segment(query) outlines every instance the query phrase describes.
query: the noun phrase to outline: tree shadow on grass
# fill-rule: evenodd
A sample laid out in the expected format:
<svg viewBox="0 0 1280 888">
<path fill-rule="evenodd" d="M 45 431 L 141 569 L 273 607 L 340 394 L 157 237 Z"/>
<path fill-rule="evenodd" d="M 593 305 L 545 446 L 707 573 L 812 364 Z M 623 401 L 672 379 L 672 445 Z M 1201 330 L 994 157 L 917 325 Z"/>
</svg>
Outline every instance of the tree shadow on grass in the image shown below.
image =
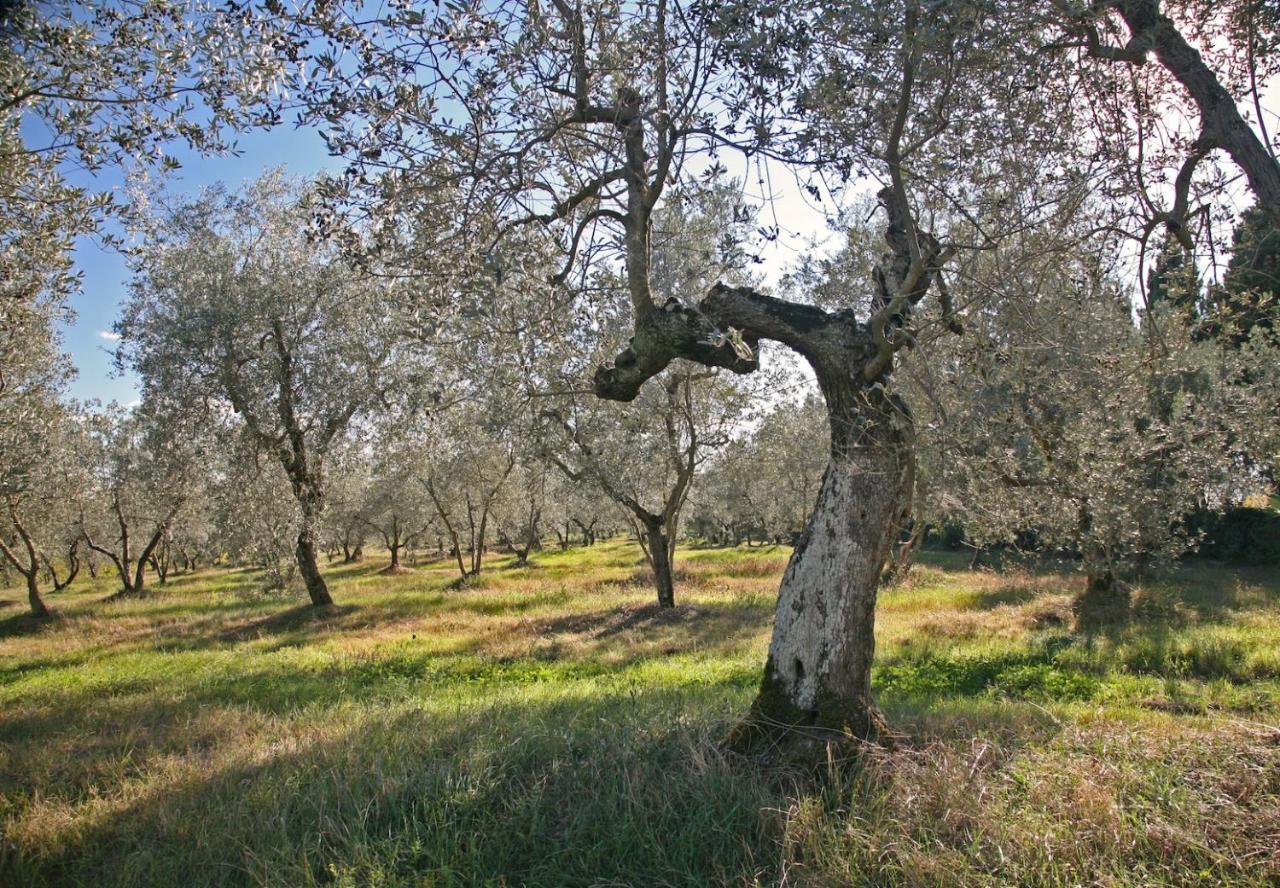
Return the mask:
<svg viewBox="0 0 1280 888">
<path fill-rule="evenodd" d="M 287 736 L 250 738 L 251 747 L 219 750 L 176 771 L 151 772 L 144 763 L 131 767 L 133 789 L 104 780 L 92 810 L 84 810 L 75 826 L 36 844 L 20 827 L 0 854 L 0 881 L 15 884 L 304 884 L 343 876 L 347 882 L 486 884 L 577 885 L 600 884 L 734 884 L 771 871 L 778 852 L 771 828 L 781 797 L 755 774 L 734 770 L 705 739 L 716 730 L 716 712 L 734 697 L 702 687 L 697 693 L 719 699 L 709 707 L 686 692 L 653 690 L 539 702 L 497 702 L 472 706 L 363 712 L 339 726 L 315 724 L 274 730 Z M 184 738 L 175 734 L 167 742 L 180 749 Z"/>
<path fill-rule="evenodd" d="M 227 628 L 212 635 L 209 640 L 214 643 L 231 644 L 315 628 L 332 630 L 344 622 L 344 618 L 358 610 L 355 605 L 328 605 L 320 607 L 305 604 L 295 606 L 283 611 L 261 617 L 242 624 Z"/>
<path fill-rule="evenodd" d="M 767 629 L 772 609 L 753 605 L 679 606 L 666 609 L 655 604 L 638 604 L 584 613 L 569 614 L 532 621 L 525 631 L 537 638 L 564 640 L 545 653 L 589 659 L 611 654 L 628 663 L 656 653 L 667 656 L 697 651 L 732 649 Z"/>
<path fill-rule="evenodd" d="M 11 614 L 0 620 L 0 639 L 29 636 L 47 632 L 55 631 L 65 623 L 66 618 L 57 608 L 51 608 L 52 614 L 48 617 L 36 617 L 27 610 Z"/>
<path fill-rule="evenodd" d="M 1194 612 L 1202 620 L 1222 620 L 1239 611 L 1280 606 L 1280 568 L 1232 565 L 1210 562 L 1192 562 L 1158 576 L 1153 584 L 1144 584 L 1143 592 L 1150 606 L 1180 606 Z"/>
<path fill-rule="evenodd" d="M 1176 631 L 1193 625 L 1208 626 L 1228 624 L 1239 615 L 1250 611 L 1265 612 L 1280 606 L 1280 572 L 1272 568 L 1196 564 L 1160 573 L 1128 586 L 1128 594 L 1120 599 L 1091 602 L 1088 596 L 1077 596 L 1075 603 L 1076 633 L 1083 638 L 1112 641 L 1137 635 L 1169 636 Z"/>
<path fill-rule="evenodd" d="M 729 680 L 685 687 L 560 688 L 550 698 L 501 693 L 464 704 L 443 694 L 424 704 L 403 699 L 378 706 L 332 708 L 313 700 L 280 718 L 236 717 L 236 707 L 209 709 L 224 693 L 99 699 L 91 712 L 63 711 L 61 725 L 39 727 L 73 737 L 95 719 L 104 726 L 137 725 L 126 737 L 90 736 L 78 751 L 55 746 L 52 751 L 109 759 L 70 783 L 56 766 L 14 800 L 9 841 L 0 848 L 0 883 L 125 885 L 354 884 L 704 885 L 771 884 L 781 879 L 781 822 L 796 801 L 822 791 L 821 779 L 721 755 L 715 744 L 733 716 L 745 710 L 750 691 Z M 932 714 L 894 708 L 926 742 L 998 733 L 1015 746 L 1044 739 L 1052 724 L 1020 710 L 953 701 Z M 8 767 L 48 749 L 49 733 L 4 738 L 21 753 Z"/>
<path fill-rule="evenodd" d="M 1061 587 L 1015 581 L 1001 584 L 974 593 L 969 608 L 977 610 L 992 610 L 998 607 L 1022 605 L 1044 596 L 1061 593 Z"/>
</svg>

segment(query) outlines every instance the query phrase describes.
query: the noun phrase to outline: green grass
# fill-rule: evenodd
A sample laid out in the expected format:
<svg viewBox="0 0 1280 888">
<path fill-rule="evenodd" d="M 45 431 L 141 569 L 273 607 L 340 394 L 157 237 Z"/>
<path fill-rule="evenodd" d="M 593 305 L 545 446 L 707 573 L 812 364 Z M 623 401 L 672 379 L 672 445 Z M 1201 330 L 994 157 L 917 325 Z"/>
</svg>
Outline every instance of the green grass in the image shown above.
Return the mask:
<svg viewBox="0 0 1280 888">
<path fill-rule="evenodd" d="M 1079 578 L 1048 573 L 967 571 L 957 559 L 932 554 L 907 584 L 882 594 L 875 684 L 898 742 L 801 771 L 727 757 L 716 742 L 750 703 L 762 664 L 785 548 L 682 551 L 675 612 L 657 611 L 635 546 L 611 541 L 588 549 L 541 553 L 527 569 L 495 555 L 485 575 L 459 589 L 445 561 L 399 576 L 381 576 L 378 560 L 328 570 L 338 608 L 318 614 L 295 599 L 262 597 L 252 572 L 216 569 L 173 579 L 145 601 L 105 603 L 107 579 L 52 598 L 60 619 L 43 626 L 25 618 L 20 589 L 0 591 L 0 885 L 1078 885 L 1268 885 L 1280 874 L 1280 573 L 1194 567 L 1138 590 L 1130 617 L 1105 627 L 1077 628 L 1069 606 Z"/>
</svg>

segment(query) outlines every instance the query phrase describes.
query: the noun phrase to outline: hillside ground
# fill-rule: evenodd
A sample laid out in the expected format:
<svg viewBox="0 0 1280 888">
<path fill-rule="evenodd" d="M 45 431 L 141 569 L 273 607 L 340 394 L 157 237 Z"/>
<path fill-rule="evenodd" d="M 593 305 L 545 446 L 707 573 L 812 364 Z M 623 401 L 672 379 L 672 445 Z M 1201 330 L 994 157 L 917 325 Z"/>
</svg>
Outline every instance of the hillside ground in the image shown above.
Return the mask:
<svg viewBox="0 0 1280 888">
<path fill-rule="evenodd" d="M 172 579 L 147 600 L 105 603 L 109 577 L 48 599 L 61 616 L 43 626 L 27 619 L 21 589 L 0 590 L 0 885 L 639 885 L 1268 885 L 1280 875 L 1280 571 L 1190 566 L 1136 589 L 1132 613 L 1083 628 L 1070 610 L 1079 577 L 1052 572 L 969 572 L 960 558 L 929 554 L 908 583 L 882 593 L 875 688 L 888 720 L 900 735 L 893 747 L 840 752 L 812 771 L 726 756 L 716 743 L 752 698 L 763 661 L 785 548 L 680 551 L 676 610 L 657 610 L 634 544 L 614 542 L 538 554 L 528 569 L 493 555 L 484 576 L 458 589 L 448 561 L 385 577 L 379 557 L 326 571 L 338 606 L 321 614 L 293 599 L 258 595 L 251 571 L 214 569 Z"/>
</svg>

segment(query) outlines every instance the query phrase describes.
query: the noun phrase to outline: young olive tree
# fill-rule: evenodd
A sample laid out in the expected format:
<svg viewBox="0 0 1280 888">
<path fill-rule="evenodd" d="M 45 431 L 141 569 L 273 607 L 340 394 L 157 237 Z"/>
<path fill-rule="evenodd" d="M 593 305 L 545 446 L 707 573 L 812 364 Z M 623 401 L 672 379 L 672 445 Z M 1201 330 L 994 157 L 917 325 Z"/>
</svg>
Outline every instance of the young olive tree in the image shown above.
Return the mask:
<svg viewBox="0 0 1280 888">
<path fill-rule="evenodd" d="M 384 429 L 374 444 L 368 481 L 357 515 L 358 521 L 382 541 L 389 554 L 389 563 L 382 573 L 393 574 L 407 572 L 401 561 L 402 552 L 415 546 L 423 539 L 437 520 L 437 515 L 429 496 L 425 495 L 416 479 L 423 476 L 424 455 L 418 448 L 420 441 L 391 429 Z"/>
<path fill-rule="evenodd" d="M 1087 578 L 1081 606 L 1122 604 L 1128 598 L 1121 571 L 1175 558 L 1196 545 L 1184 519 L 1196 510 L 1224 510 L 1251 488 L 1249 452 L 1275 452 L 1276 374 L 1252 372 L 1243 355 L 1212 340 L 1197 340 L 1187 318 L 1168 308 L 1144 323 L 1161 325 L 1158 343 L 1132 320 L 1128 305 L 1112 281 L 1082 275 L 1059 278 L 1015 313 L 992 312 L 973 319 L 972 338 L 934 369 L 938 412 L 930 414 L 939 431 L 925 462 L 935 470 L 941 513 L 933 517 L 961 522 L 977 544 L 1010 543 L 1029 533 L 1041 547 L 1077 553 Z"/>
<path fill-rule="evenodd" d="M 203 471 L 207 448 L 183 417 L 161 412 L 146 404 L 132 412 L 112 403 L 105 411 L 89 417 L 90 436 L 86 457 L 92 480 L 79 523 L 87 546 L 113 563 L 122 586 L 116 597 L 140 598 L 147 595 L 146 570 L 163 539 L 188 504 L 200 494 L 205 482 Z"/>
<path fill-rule="evenodd" d="M 322 545 L 331 561 L 340 556 L 343 564 L 359 563 L 364 557 L 364 546 L 370 530 L 361 518 L 371 480 L 371 454 L 364 438 L 358 435 L 349 435 L 330 453 L 326 507 L 321 525 Z"/>
<path fill-rule="evenodd" d="M 508 418 L 487 408 L 493 405 L 473 401 L 455 406 L 436 417 L 422 437 L 421 449 L 422 459 L 414 464 L 418 492 L 427 498 L 446 536 L 462 581 L 480 574 L 500 498 L 516 469 L 519 451 L 509 432 Z"/>
<path fill-rule="evenodd" d="M 232 425 L 222 439 L 227 443 L 218 451 L 217 470 L 210 497 L 211 518 L 220 550 L 232 563 L 251 566 L 261 571 L 264 592 L 285 591 L 294 586 L 298 571 L 295 549 L 301 521 L 299 504 L 291 494 L 290 482 L 278 460 L 263 455 L 251 435 Z"/>
<path fill-rule="evenodd" d="M 544 409 L 547 458 L 574 482 L 596 486 L 624 512 L 653 573 L 659 607 L 675 606 L 674 559 L 682 514 L 697 473 L 716 450 L 727 443 L 730 428 L 743 412 L 743 390 L 715 373 L 691 364 L 681 362 L 664 373 L 660 386 L 648 386 L 635 401 L 624 406 L 579 399 L 558 408 Z"/>
<path fill-rule="evenodd" d="M 553 480 L 555 469 L 531 447 L 518 456 L 513 475 L 497 504 L 498 539 L 501 545 L 514 556 L 516 566 L 527 566 L 534 551 L 541 548 L 543 532 L 553 505 L 551 498 L 558 491 Z"/>
<path fill-rule="evenodd" d="M 397 339 L 389 288 L 346 265 L 332 249 L 308 239 L 307 191 L 272 173 L 238 194 L 216 189 L 155 219 L 138 259 L 130 297 L 118 327 L 122 337 L 121 356 L 142 378 L 144 389 L 184 403 L 226 405 L 240 418 L 251 441 L 281 463 L 302 514 L 294 553 L 309 596 L 316 606 L 333 603 L 317 562 L 318 527 L 326 505 L 326 459 L 353 419 L 378 404 Z"/>
<path fill-rule="evenodd" d="M 73 583 L 80 569 L 81 536 L 74 504 L 80 502 L 89 481 L 81 456 L 83 428 L 74 410 L 59 402 L 45 402 L 31 406 L 28 412 L 0 433 L 0 526 L 0 556 L 24 579 L 31 615 L 40 619 L 53 615 L 40 593 L 41 576 L 48 575 L 56 593 Z"/>
<path fill-rule="evenodd" d="M 60 349 L 54 325 L 67 316 L 63 300 L 69 288 L 67 245 L 60 240 L 41 241 L 39 230 L 22 232 L 0 244 L 0 388 L 0 520 L 0 553 L 3 563 L 17 570 L 26 582 L 32 615 L 45 618 L 50 613 L 39 594 L 39 572 L 58 533 L 55 517 L 62 503 L 75 499 L 77 492 L 65 482 L 76 463 L 72 443 L 75 412 L 61 403 L 73 371 Z"/>
</svg>

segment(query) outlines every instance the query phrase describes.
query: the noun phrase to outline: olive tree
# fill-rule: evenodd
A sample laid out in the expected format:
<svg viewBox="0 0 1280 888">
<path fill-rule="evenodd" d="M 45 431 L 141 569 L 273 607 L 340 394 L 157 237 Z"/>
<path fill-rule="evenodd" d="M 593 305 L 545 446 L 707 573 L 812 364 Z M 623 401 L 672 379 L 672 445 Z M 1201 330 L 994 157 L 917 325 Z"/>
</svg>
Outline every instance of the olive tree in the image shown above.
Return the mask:
<svg viewBox="0 0 1280 888">
<path fill-rule="evenodd" d="M 1055 57 L 1021 24 L 1020 9 L 1001 4 L 852 3 L 832 14 L 809 8 L 746 4 L 688 5 L 672 0 L 634 6 L 502 3 L 484 10 L 461 4 L 429 13 L 395 10 L 354 23 L 330 9 L 318 11 L 311 34 L 322 45 L 303 98 L 332 128 L 331 143 L 360 169 L 348 180 L 361 213 L 390 220 L 439 174 L 505 229 L 539 225 L 551 231 L 563 248 L 559 280 L 616 258 L 622 264 L 632 332 L 629 344 L 593 374 L 593 390 L 603 399 L 630 401 L 677 359 L 744 374 L 758 369 L 761 340 L 778 342 L 809 362 L 828 408 L 830 455 L 814 511 L 783 578 L 768 661 L 752 717 L 735 739 L 748 748 L 783 726 L 809 725 L 869 737 L 878 729 L 870 691 L 876 585 L 890 544 L 908 509 L 913 470 L 911 417 L 890 384 L 897 354 L 934 330 L 958 327 L 944 271 L 970 248 L 996 249 L 1006 228 L 1032 226 L 1064 209 L 1060 196 L 1088 189 L 1077 169 L 1064 172 L 1056 151 L 1071 140 L 1069 123 L 1044 114 L 1034 88 L 1054 75 Z M 667 199 L 709 167 L 695 158 L 735 149 L 808 163 L 876 182 L 886 250 L 866 279 L 848 284 L 842 303 L 828 310 L 801 299 L 781 299 L 738 280 L 660 296 L 654 286 L 654 220 Z M 958 206 L 953 225 L 935 217 L 937 208 Z"/>
<path fill-rule="evenodd" d="M 519 449 L 510 434 L 509 418 L 484 402 L 471 401 L 453 408 L 436 417 L 420 438 L 421 458 L 416 464 L 414 475 L 419 493 L 428 499 L 448 541 L 462 581 L 481 574 L 499 499 L 517 467 Z"/>
<path fill-rule="evenodd" d="M 217 455 L 215 477 L 209 500 L 210 515 L 220 554 L 233 564 L 249 566 L 261 571 L 263 592 L 282 592 L 296 588 L 298 569 L 295 550 L 301 519 L 298 503 L 292 495 L 289 480 L 278 460 L 263 455 L 252 438 L 233 425 L 227 429 Z"/>
<path fill-rule="evenodd" d="M 150 561 L 184 508 L 195 499 L 207 480 L 203 471 L 208 446 L 188 424 L 189 417 L 162 412 L 147 404 L 132 411 L 113 404 L 89 417 L 89 438 L 85 459 L 92 479 L 82 503 L 80 525 L 87 546 L 109 560 L 115 567 L 121 587 L 115 596 L 137 598 L 147 596 L 146 571 Z"/>
<path fill-rule="evenodd" d="M 631 342 L 593 375 L 599 397 L 630 401 L 677 359 L 744 373 L 757 369 L 762 339 L 780 343 L 810 363 L 828 411 L 829 457 L 813 513 L 783 578 L 769 657 L 752 718 L 734 738 L 747 748 L 772 736 L 774 725 L 807 725 L 869 737 L 879 728 L 870 693 L 877 581 L 914 489 L 914 426 L 892 378 L 903 353 L 959 328 L 972 303 L 1017 297 L 989 279 L 959 291 L 976 256 L 1001 252 L 1001 262 L 1031 261 L 1018 234 L 1041 228 L 1051 233 L 1079 211 L 1110 166 L 1070 101 L 1046 103 L 1079 82 L 1079 56 L 1056 50 L 1069 4 L 973 3 L 849 3 L 835 10 L 758 4 L 683 4 L 676 0 L 630 6 L 554 2 L 448 5 L 433 13 L 395 9 L 355 21 L 327 7 L 308 22 L 319 46 L 303 100 L 330 129 L 330 144 L 353 162 L 348 191 L 360 217 L 390 230 L 436 182 L 459 184 L 468 201 L 455 210 L 469 220 L 497 216 L 499 230 L 544 225 L 563 248 L 559 281 L 620 261 L 630 310 Z M 873 183 L 883 248 L 862 277 L 823 295 L 772 296 L 744 281 L 724 280 L 669 296 L 654 288 L 654 222 L 666 201 L 732 150 L 829 173 L 838 182 Z M 1092 5 L 1082 27 L 1122 2 Z"/>
<path fill-rule="evenodd" d="M 389 554 L 389 562 L 383 573 L 394 574 L 406 571 L 401 562 L 402 552 L 418 544 L 438 519 L 430 497 L 424 493 L 416 479 L 422 477 L 423 452 L 418 449 L 420 442 L 409 435 L 398 434 L 387 428 L 379 436 L 373 447 L 369 478 L 356 516 L 361 525 L 381 539 Z"/>
<path fill-rule="evenodd" d="M 280 461 L 303 516 L 294 552 L 312 604 L 333 603 L 316 559 L 318 524 L 326 505 L 326 459 L 353 419 L 378 404 L 397 341 L 390 294 L 385 286 L 348 266 L 329 246 L 309 240 L 306 190 L 273 173 L 238 193 L 215 189 L 154 219 L 139 254 L 131 294 L 118 328 L 122 336 L 121 359 L 140 373 L 145 392 L 180 402 L 234 410 L 254 444 Z"/>
<path fill-rule="evenodd" d="M 744 390 L 720 375 L 684 361 L 668 369 L 658 386 L 649 386 L 630 405 L 612 405 L 595 400 L 574 399 L 565 404 L 543 409 L 547 458 L 572 481 L 596 486 L 623 511 L 653 572 L 659 606 L 674 607 L 674 559 L 682 514 L 697 473 L 717 449 L 727 443 L 730 429 L 743 412 Z"/>
<path fill-rule="evenodd" d="M 0 556 L 24 578 L 31 615 L 42 619 L 52 615 L 40 592 L 41 576 L 46 574 L 53 584 L 53 592 L 60 592 L 73 582 L 79 572 L 81 537 L 75 504 L 81 501 L 88 479 L 81 456 L 83 428 L 75 410 L 58 402 L 46 402 L 0 434 L 0 533 Z M 15 440 L 14 433 L 19 433 L 21 440 Z"/>
</svg>

